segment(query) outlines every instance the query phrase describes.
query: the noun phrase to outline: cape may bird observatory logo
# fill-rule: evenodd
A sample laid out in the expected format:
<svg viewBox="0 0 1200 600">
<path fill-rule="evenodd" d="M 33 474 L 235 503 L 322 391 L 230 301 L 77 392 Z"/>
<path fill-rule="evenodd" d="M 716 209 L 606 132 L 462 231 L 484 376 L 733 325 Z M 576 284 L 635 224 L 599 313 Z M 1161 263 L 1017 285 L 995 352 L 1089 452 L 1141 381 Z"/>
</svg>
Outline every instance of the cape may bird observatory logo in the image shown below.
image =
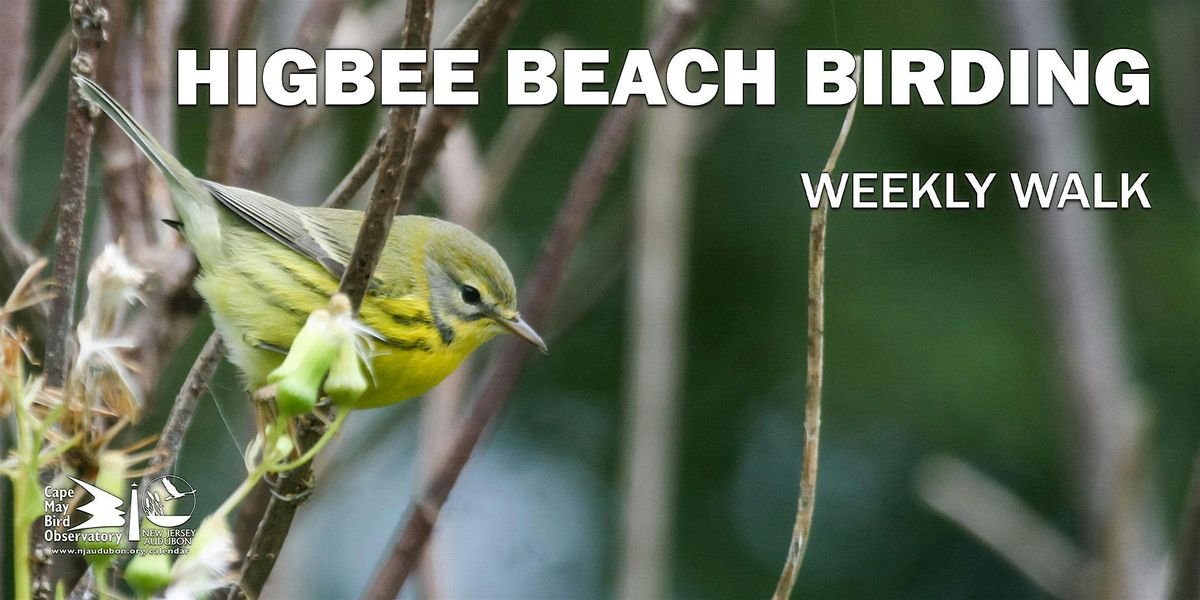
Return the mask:
<svg viewBox="0 0 1200 600">
<path fill-rule="evenodd" d="M 185 524 L 192 516 L 196 503 L 195 497 L 197 490 L 183 478 L 173 475 L 165 475 L 154 479 L 140 494 L 137 483 L 130 484 L 128 499 L 129 512 L 124 511 L 125 501 L 110 492 L 73 477 L 68 477 L 91 496 L 90 501 L 78 506 L 78 511 L 90 516 L 86 521 L 69 528 L 68 532 L 102 528 L 128 527 L 128 541 L 135 542 L 141 540 L 141 522 L 143 517 L 152 524 L 164 528 L 174 528 Z M 46 499 L 45 505 L 47 536 L 52 526 L 69 524 L 71 510 L 76 490 L 47 487 L 44 491 Z M 54 536 L 58 539 L 46 541 L 73 541 L 77 536 Z"/>
</svg>

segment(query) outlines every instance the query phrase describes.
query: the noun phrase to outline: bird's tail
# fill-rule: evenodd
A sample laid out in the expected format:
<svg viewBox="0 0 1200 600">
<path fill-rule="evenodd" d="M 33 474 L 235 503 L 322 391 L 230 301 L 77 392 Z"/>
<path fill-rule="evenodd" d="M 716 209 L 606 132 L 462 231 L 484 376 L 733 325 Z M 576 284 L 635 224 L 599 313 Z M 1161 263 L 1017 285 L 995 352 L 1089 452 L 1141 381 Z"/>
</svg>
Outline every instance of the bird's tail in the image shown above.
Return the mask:
<svg viewBox="0 0 1200 600">
<path fill-rule="evenodd" d="M 96 105 L 114 121 L 117 125 L 173 184 L 184 185 L 188 182 L 192 182 L 196 179 L 188 170 L 153 138 L 137 120 L 106 91 L 90 79 L 80 76 L 74 78 L 82 93 L 89 101 Z"/>
<path fill-rule="evenodd" d="M 191 243 L 203 265 L 207 255 L 211 250 L 220 248 L 220 228 L 217 205 L 200 181 L 167 150 L 119 103 L 106 91 L 90 79 L 75 75 L 74 80 L 84 97 L 102 110 L 132 141 L 166 178 L 175 207 L 184 226 L 184 235 Z"/>
</svg>

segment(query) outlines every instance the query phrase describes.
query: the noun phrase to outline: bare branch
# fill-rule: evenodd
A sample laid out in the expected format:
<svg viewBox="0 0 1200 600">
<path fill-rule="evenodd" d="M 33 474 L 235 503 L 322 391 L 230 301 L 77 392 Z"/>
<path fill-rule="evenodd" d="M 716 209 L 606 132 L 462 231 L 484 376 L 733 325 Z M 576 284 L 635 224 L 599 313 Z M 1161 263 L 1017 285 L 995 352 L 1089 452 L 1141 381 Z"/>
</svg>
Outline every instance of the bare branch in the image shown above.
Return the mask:
<svg viewBox="0 0 1200 600">
<path fill-rule="evenodd" d="M 417 481 L 427 482 L 434 470 L 448 455 L 467 395 L 470 385 L 470 374 L 474 361 L 472 356 L 428 393 L 422 404 L 421 411 L 420 467 L 421 475 Z M 448 551 L 446 545 L 435 535 L 427 543 L 420 563 L 421 595 L 422 599 L 454 598 L 448 589 L 447 565 L 451 562 L 446 559 Z"/>
<path fill-rule="evenodd" d="M 931 508 L 970 533 L 1008 562 L 1033 583 L 1049 595 L 1060 600 L 1071 600 L 1078 597 L 1080 578 L 1085 562 L 1082 552 L 1067 538 L 1037 515 L 1013 493 L 977 470 L 955 458 L 939 457 L 925 461 L 917 474 L 917 487 L 921 497 Z"/>
<path fill-rule="evenodd" d="M 321 207 L 342 208 L 348 205 L 353 198 L 366 182 L 375 172 L 379 164 L 383 148 L 386 144 L 387 136 L 385 129 L 377 137 L 360 159 L 355 164 L 350 171 L 322 203 Z"/>
<path fill-rule="evenodd" d="M 627 328 L 630 350 L 626 364 L 628 392 L 625 400 L 623 502 L 618 598 L 669 598 L 670 545 L 677 470 L 679 393 L 685 331 L 687 230 L 692 198 L 692 171 L 699 112 L 676 103 L 645 114 L 635 163 L 637 194 L 633 209 L 633 231 L 629 304 L 630 312 Z"/>
<path fill-rule="evenodd" d="M 6 147 L 13 144 L 45 96 L 59 71 L 64 63 L 70 49 L 72 40 L 71 29 L 68 27 L 60 34 L 50 52 L 36 74 L 27 87 L 18 104 L 8 113 L 8 117 L 0 128 L 0 147 Z"/>
<path fill-rule="evenodd" d="M 349 297 L 356 312 L 359 308 L 386 241 L 396 209 L 401 199 L 399 192 L 404 186 L 411 164 L 416 125 L 420 106 L 402 106 L 389 110 L 389 133 L 380 154 L 379 173 L 356 242 L 355 247 L 341 281 L 340 291 Z M 432 0 L 409 0 L 402 40 L 403 48 L 428 48 L 433 6 Z M 424 87 L 426 78 L 423 74 L 421 80 Z M 422 65 L 422 71 L 428 71 L 427 65 Z"/>
<path fill-rule="evenodd" d="M 148 224 L 155 222 L 149 212 L 142 184 L 142 174 L 147 162 L 132 142 L 111 122 L 103 119 L 97 126 L 103 166 L 101 179 L 103 207 L 107 212 L 102 214 L 110 236 L 95 236 L 100 243 L 121 239 L 134 260 L 140 262 L 153 252 L 147 252 L 154 229 Z M 144 90 L 140 75 L 143 71 L 143 49 L 138 32 L 132 31 L 133 35 L 124 35 L 132 20 L 128 12 L 129 4 L 121 2 L 111 6 L 107 34 L 112 41 L 101 52 L 100 67 L 109 89 L 119 97 L 127 98 L 131 108 L 139 118 L 145 116 Z"/>
<path fill-rule="evenodd" d="M 524 5 L 524 0 L 478 0 L 443 44 L 442 48 L 461 49 L 474 44 L 480 51 L 480 61 L 474 66 L 474 80 L 478 82 L 494 58 Z M 416 195 L 442 147 L 446 136 L 462 115 L 462 107 L 431 106 L 421 118 L 406 178 L 400 192 L 401 199 L 398 211 L 402 213 L 410 212 L 417 199 Z M 374 144 L 370 146 L 324 205 L 337 206 L 346 204 L 367 180 L 377 159 L 371 155 L 380 153 L 378 148 L 386 144 L 387 129 L 379 133 Z"/>
<path fill-rule="evenodd" d="M 1155 597 L 1149 590 L 1163 589 L 1157 557 L 1165 554 L 1150 496 L 1149 469 L 1143 469 L 1142 438 L 1145 426 L 1144 410 L 1137 397 L 1119 325 L 1120 298 L 1111 265 L 1115 265 L 1103 223 L 1080 210 L 1043 210 L 1027 219 L 1040 249 L 1037 256 L 1058 348 L 1059 365 L 1072 427 L 1075 481 L 1078 486 L 1086 543 L 1096 579 L 1087 589 L 1091 598 Z M 1021 140 L 1020 152 L 1029 171 L 1054 172 L 1093 172 L 1097 163 L 1081 112 L 1060 105 L 1022 108 L 1012 111 Z M 1012 48 L 1072 48 L 1061 1 L 1047 0 L 1015 0 L 987 4 L 994 10 Z"/>
<path fill-rule="evenodd" d="M 482 212 L 477 218 L 485 222 L 490 219 L 489 211 L 496 205 L 496 199 L 506 191 L 520 164 L 554 112 L 554 105 L 542 107 L 512 107 L 506 114 L 505 118 L 483 157 L 485 180 L 483 192 L 485 196 L 479 207 Z M 538 46 L 551 52 L 556 56 L 556 68 L 553 76 L 558 84 L 562 84 L 562 51 L 573 44 L 565 35 L 551 35 Z"/>
<path fill-rule="evenodd" d="M 442 43 L 443 48 L 459 49 L 470 47 L 474 44 L 478 47 L 482 47 L 483 40 L 505 35 L 503 31 L 499 31 L 498 25 L 504 26 L 493 20 L 500 10 L 510 10 L 513 4 L 520 4 L 509 0 L 478 0 L 456 26 Z"/>
<path fill-rule="evenodd" d="M 0 285 L 11 289 L 33 262 L 37 256 L 32 248 L 21 240 L 8 221 L 0 221 Z M 33 310 L 44 319 L 49 315 L 44 303 L 40 303 Z"/>
<path fill-rule="evenodd" d="M 524 0 L 480 0 L 465 17 L 447 41 L 447 48 L 457 48 L 459 44 L 474 44 L 479 50 L 479 63 L 474 66 L 474 81 L 478 83 L 490 67 L 524 6 Z M 462 106 L 435 105 L 430 107 L 428 113 L 422 120 L 416 139 L 409 174 L 400 193 L 401 203 L 397 210 L 404 213 L 412 212 L 425 177 L 434 164 L 448 133 L 459 121 L 464 111 Z"/>
<path fill-rule="evenodd" d="M 0 38 L 9 42 L 0 52 L 0 287 L 14 285 L 34 261 L 35 253 L 27 240 L 22 240 L 13 227 L 16 218 L 16 195 L 19 189 L 16 177 L 19 161 L 18 136 L 48 89 L 51 81 L 67 55 L 71 39 L 69 27 L 61 34 L 47 59 L 27 88 L 22 92 L 27 59 L 32 3 L 27 0 L 17 0 L 0 22 Z M 48 314 L 46 304 L 40 302 L 35 309 L 43 318 Z M 40 320 L 35 320 L 36 326 L 45 326 Z"/>
<path fill-rule="evenodd" d="M 190 425 L 200 397 L 207 388 L 210 380 L 224 354 L 224 348 L 219 335 L 213 332 L 209 337 L 198 355 L 173 403 L 171 411 L 161 433 L 140 487 L 144 490 L 156 474 L 170 471 L 174 466 Z"/>
<path fill-rule="evenodd" d="M 15 148 L 17 139 L 26 124 L 44 97 L 67 56 L 72 39 L 69 26 L 62 32 L 42 65 L 17 102 L 7 106 L 0 107 L 0 149 Z M 14 83 L 24 81 L 23 71 L 21 75 L 0 73 L 0 81 L 5 81 L 10 87 L 0 91 L 0 96 L 20 91 L 20 86 Z M 0 188 L 0 205 L 13 203 L 16 187 L 6 191 Z M 15 68 L 18 61 L 24 62 L 24 57 L 19 56 L 24 50 L 13 49 L 4 51 L 12 54 L 8 66 Z M 5 27 L 20 27 L 21 16 L 17 14 L 9 14 L 3 21 Z M 11 208 L 0 206 L 0 210 L 8 210 L 11 217 Z M 14 32 L 13 40 L 23 39 Z M 11 168 L 15 169 L 16 162 L 12 162 Z M 27 4 L 22 1 L 17 4 Z"/>
<path fill-rule="evenodd" d="M 233 159 L 237 139 L 236 128 L 238 107 L 236 102 L 231 102 L 225 107 L 214 107 L 210 128 L 209 143 L 206 162 L 207 166 L 206 174 L 208 178 L 217 181 L 229 181 L 232 175 Z M 224 28 L 217 45 L 229 48 L 240 48 L 248 45 L 255 21 L 261 4 L 261 0 L 242 0 L 234 5 L 221 7 L 229 11 L 228 20 L 220 18 Z M 229 80 L 231 87 L 237 79 L 237 61 L 230 61 Z"/>
<path fill-rule="evenodd" d="M 0 20 L 0 131 L 6 132 L 15 116 L 15 111 L 22 98 L 28 59 L 33 6 L 31 0 L 15 0 L 6 5 L 5 17 Z M 16 144 L 0 144 L 0 220 L 11 221 L 16 213 L 16 195 L 18 187 L 16 176 L 20 160 L 20 149 Z"/>
<path fill-rule="evenodd" d="M 54 277 L 57 293 L 51 304 L 45 354 L 45 374 L 48 385 L 61 389 L 65 383 L 68 369 L 77 277 L 83 236 L 88 170 L 94 126 L 94 114 L 91 107 L 78 93 L 76 86 L 72 80 L 69 93 L 66 135 L 59 201 L 60 207 L 57 232 Z M 105 40 L 105 27 L 108 15 L 103 0 L 72 0 L 70 6 L 75 52 L 71 65 L 72 74 L 94 77 L 100 49 Z M 51 594 L 51 557 L 47 543 L 35 537 L 33 556 L 39 559 L 34 569 L 34 596 L 47 599 Z"/>
<path fill-rule="evenodd" d="M 234 181 L 241 185 L 262 180 L 272 161 L 278 159 L 284 146 L 290 141 L 297 127 L 300 112 L 271 104 L 261 122 L 255 123 L 238 155 L 248 157 L 234 165 Z M 320 55 L 320 51 L 329 41 L 348 0 L 312 0 L 296 32 L 292 45 L 312 55 Z"/>
<path fill-rule="evenodd" d="M 146 0 L 143 15 L 145 33 L 143 43 L 143 64 L 142 77 L 147 117 L 143 123 L 167 149 L 175 148 L 174 114 L 176 105 L 174 101 L 170 75 L 175 63 L 175 51 L 178 46 L 178 36 L 186 11 L 186 0 Z"/>
<path fill-rule="evenodd" d="M 439 512 L 476 445 L 511 393 L 529 351 L 527 344 L 509 339 L 501 347 L 461 428 L 447 459 L 439 467 L 403 526 L 363 597 L 373 599 L 393 599 L 419 560 Z M 527 302 L 523 315 L 534 326 L 543 322 L 569 259 L 592 215 L 602 190 L 627 144 L 631 128 L 644 102 L 631 102 L 627 105 L 611 108 L 600 126 L 584 159 L 575 174 L 551 234 L 544 244 L 531 276 L 520 294 Z M 650 45 L 652 56 L 667 56 L 693 29 L 697 16 L 693 11 L 671 8 L 661 22 Z"/>
<path fill-rule="evenodd" d="M 819 208 L 812 212 L 809 235 L 806 386 L 805 394 L 803 455 L 801 460 L 800 491 L 794 527 L 785 563 L 773 596 L 773 600 L 785 600 L 790 597 L 811 537 L 811 528 L 816 495 L 823 382 L 825 281 L 825 246 L 829 199 L 823 192 Z M 857 97 L 846 113 L 840 132 L 823 169 L 824 173 L 831 173 L 835 168 L 853 123 L 857 105 Z M 855 79 L 858 83 L 861 73 L 861 58 L 856 56 Z"/>
<path fill-rule="evenodd" d="M 262 520 L 246 555 L 238 585 L 231 590 L 228 596 L 229 600 L 258 598 L 272 570 L 289 532 L 297 509 L 306 500 L 312 489 L 312 460 L 295 469 L 282 473 L 271 487 L 271 496 Z M 321 416 L 311 413 L 299 419 L 296 425 L 298 448 L 310 448 L 324 434 L 325 422 Z"/>
<path fill-rule="evenodd" d="M 69 351 L 68 347 L 74 310 L 76 282 L 83 234 L 88 166 L 94 129 L 94 115 L 89 104 L 80 96 L 73 81 L 69 97 L 64 162 L 61 177 L 59 224 L 56 236 L 56 257 L 54 277 L 58 292 L 52 303 L 46 355 L 46 372 L 48 384 L 60 388 L 65 382 Z M 75 49 L 71 73 L 92 77 L 100 48 L 104 42 L 107 13 L 101 0 L 71 0 L 71 12 Z"/>
<path fill-rule="evenodd" d="M 140 483 L 141 489 L 146 489 L 156 475 L 171 470 L 177 459 L 200 397 L 206 388 L 225 351 L 218 334 L 214 333 L 209 337 L 188 374 L 178 394 L 162 431 L 147 469 Z M 69 598 L 85 598 L 92 591 L 95 585 L 94 575 L 90 568 L 71 591 Z"/>
</svg>

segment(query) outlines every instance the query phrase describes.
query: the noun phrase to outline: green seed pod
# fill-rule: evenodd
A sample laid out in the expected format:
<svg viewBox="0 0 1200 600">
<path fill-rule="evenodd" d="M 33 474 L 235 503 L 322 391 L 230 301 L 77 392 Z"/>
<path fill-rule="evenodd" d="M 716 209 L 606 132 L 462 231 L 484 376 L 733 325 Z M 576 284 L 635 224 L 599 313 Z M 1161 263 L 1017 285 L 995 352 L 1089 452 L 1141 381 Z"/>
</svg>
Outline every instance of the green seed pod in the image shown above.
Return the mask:
<svg viewBox="0 0 1200 600">
<path fill-rule="evenodd" d="M 172 565 L 171 556 L 165 554 L 148 554 L 135 556 L 127 565 L 124 572 L 124 579 L 137 594 L 138 598 L 149 598 L 167 586 L 171 580 L 170 572 Z"/>
<path fill-rule="evenodd" d="M 333 326 L 329 312 L 323 309 L 312 312 L 305 325 L 297 335 L 283 363 L 268 376 L 268 381 L 276 385 L 276 401 L 281 413 L 289 417 L 304 414 L 311 411 L 317 402 L 321 383 L 346 336 L 345 329 Z"/>
<path fill-rule="evenodd" d="M 327 378 L 324 384 L 324 391 L 337 406 L 346 408 L 353 407 L 368 388 L 368 381 L 364 375 L 362 365 L 355 347 L 354 340 L 348 337 L 343 343 L 331 367 Z"/>
</svg>

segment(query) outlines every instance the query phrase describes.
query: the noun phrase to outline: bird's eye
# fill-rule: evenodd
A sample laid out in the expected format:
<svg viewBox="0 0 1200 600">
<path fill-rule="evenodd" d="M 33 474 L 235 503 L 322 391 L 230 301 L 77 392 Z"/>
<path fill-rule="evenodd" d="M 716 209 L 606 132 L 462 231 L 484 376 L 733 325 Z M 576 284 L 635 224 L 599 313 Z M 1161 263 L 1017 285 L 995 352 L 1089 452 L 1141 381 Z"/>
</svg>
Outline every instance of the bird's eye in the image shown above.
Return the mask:
<svg viewBox="0 0 1200 600">
<path fill-rule="evenodd" d="M 473 305 L 481 302 L 481 296 L 479 291 L 474 287 L 467 285 L 463 285 L 461 288 L 461 295 L 464 302 Z"/>
</svg>

